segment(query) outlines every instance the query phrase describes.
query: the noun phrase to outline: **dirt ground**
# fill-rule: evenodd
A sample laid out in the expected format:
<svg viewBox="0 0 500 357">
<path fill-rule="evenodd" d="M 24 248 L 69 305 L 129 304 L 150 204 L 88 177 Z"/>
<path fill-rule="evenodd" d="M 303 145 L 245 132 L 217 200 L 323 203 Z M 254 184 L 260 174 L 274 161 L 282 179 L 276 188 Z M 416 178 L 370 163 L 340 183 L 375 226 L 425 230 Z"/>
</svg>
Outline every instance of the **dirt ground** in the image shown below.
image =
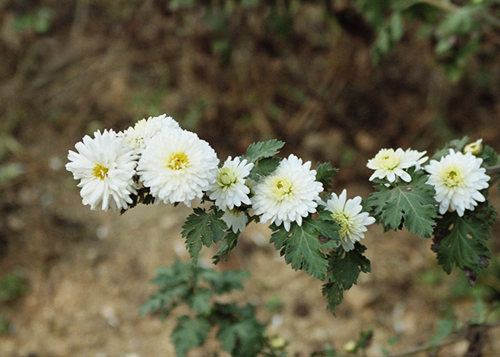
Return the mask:
<svg viewBox="0 0 500 357">
<path fill-rule="evenodd" d="M 342 29 L 334 17 L 326 17 L 323 3 L 300 2 L 300 9 L 277 30 L 269 19 L 276 15 L 267 5 L 251 9 L 236 6 L 227 17 L 223 5 L 201 3 L 188 9 L 169 10 L 165 1 L 13 1 L 0 1 L 0 244 L 0 277 L 19 269 L 30 290 L 24 297 L 0 304 L 0 311 L 10 323 L 8 332 L 0 336 L 0 357 L 150 357 L 175 355 L 170 339 L 174 318 L 161 322 L 152 316 L 139 317 L 139 308 L 155 289 L 149 282 L 155 275 L 157 267 L 173 263 L 175 257 L 188 260 L 180 230 L 189 209 L 162 205 L 138 207 L 122 215 L 91 210 L 83 206 L 74 180 L 64 168 L 68 151 L 85 135 L 103 127 L 123 130 L 140 118 L 167 113 L 211 143 L 221 159 L 242 154 L 250 142 L 275 138 L 287 142 L 282 155 L 293 152 L 307 161 L 328 161 L 341 169 L 335 180 L 335 192 L 347 187 L 349 197 L 369 195 L 367 160 L 383 147 L 401 147 L 432 151 L 448 140 L 466 134 L 499 150 L 500 57 L 473 58 L 463 78 L 456 83 L 446 78 L 433 56 L 430 42 L 408 34 L 392 54 L 376 67 L 370 60 L 369 43 L 350 29 Z M 341 351 L 344 344 L 369 328 L 375 331 L 368 356 L 381 356 L 390 338 L 398 338 L 393 353 L 424 344 L 435 329 L 436 323 L 452 307 L 463 322 L 472 316 L 473 295 L 452 293 L 462 277 L 460 271 L 448 276 L 438 268 L 429 242 L 404 232 L 384 234 L 378 226 L 370 227 L 365 240 L 373 272 L 360 278 L 358 285 L 349 290 L 335 317 L 327 312 L 320 282 L 290 268 L 269 243 L 269 230 L 263 225 L 252 225 L 242 236 L 241 242 L 221 269 L 247 269 L 253 274 L 235 300 L 256 305 L 259 319 L 270 323 L 268 331 L 291 341 L 288 355 L 307 356 L 328 344 Z M 500 328 L 490 330 L 483 356 L 497 356 L 500 349 Z M 463 341 L 443 349 L 438 356 L 463 356 L 469 344 Z M 221 351 L 213 341 L 204 348 L 192 352 L 189 356 L 208 356 Z M 279 296 L 284 307 L 278 312 L 269 311 L 265 304 Z M 497 260 L 499 225 L 494 226 L 492 246 Z M 499 278 L 491 270 L 482 285 L 492 287 Z M 334 14 L 346 6 L 344 1 L 331 1 Z M 491 42 L 486 50 L 498 54 L 498 45 Z M 492 201 L 500 208 L 498 192 L 492 192 Z M 207 250 L 202 261 L 210 265 L 211 250 Z M 495 303 L 499 289 L 486 302 Z M 479 73 L 489 79 L 479 82 Z"/>
</svg>

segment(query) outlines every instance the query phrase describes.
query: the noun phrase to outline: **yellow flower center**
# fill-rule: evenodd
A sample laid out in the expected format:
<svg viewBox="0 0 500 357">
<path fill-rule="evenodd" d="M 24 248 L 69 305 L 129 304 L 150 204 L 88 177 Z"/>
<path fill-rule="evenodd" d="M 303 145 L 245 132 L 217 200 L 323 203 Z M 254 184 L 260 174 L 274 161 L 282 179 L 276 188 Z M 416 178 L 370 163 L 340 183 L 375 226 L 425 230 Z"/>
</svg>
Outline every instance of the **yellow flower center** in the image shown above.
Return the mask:
<svg viewBox="0 0 500 357">
<path fill-rule="evenodd" d="M 457 168 L 453 166 L 449 166 L 444 172 L 443 171 L 442 178 L 445 184 L 449 187 L 456 187 L 464 183 L 464 177 L 461 171 Z"/>
<path fill-rule="evenodd" d="M 172 154 L 167 162 L 167 167 L 168 167 L 173 170 L 181 170 L 186 168 L 189 162 L 188 156 L 182 152 L 180 152 Z"/>
<path fill-rule="evenodd" d="M 399 163 L 399 160 L 397 156 L 389 153 L 384 153 L 380 158 L 381 161 L 384 168 L 391 169 L 391 170 L 397 167 Z"/>
<path fill-rule="evenodd" d="M 333 218 L 340 227 L 340 229 L 338 232 L 341 238 L 345 239 L 348 234 L 351 231 L 352 227 L 352 223 L 348 216 L 344 214 L 346 213 L 340 212 L 336 212 L 338 213 L 333 213 L 332 216 Z"/>
<path fill-rule="evenodd" d="M 217 178 L 217 183 L 220 187 L 224 187 L 233 185 L 233 184 L 237 183 L 237 177 L 234 172 L 230 169 L 226 167 L 223 167 L 219 170 Z"/>
<path fill-rule="evenodd" d="M 99 164 L 96 164 L 93 169 L 92 175 L 96 178 L 103 180 L 106 176 L 107 178 L 107 174 L 109 170 L 108 168 Z"/>
<path fill-rule="evenodd" d="M 292 190 L 292 184 L 288 179 L 284 178 L 276 178 L 272 185 L 272 190 L 275 197 L 280 201 L 284 199 L 286 197 L 291 194 Z"/>
</svg>

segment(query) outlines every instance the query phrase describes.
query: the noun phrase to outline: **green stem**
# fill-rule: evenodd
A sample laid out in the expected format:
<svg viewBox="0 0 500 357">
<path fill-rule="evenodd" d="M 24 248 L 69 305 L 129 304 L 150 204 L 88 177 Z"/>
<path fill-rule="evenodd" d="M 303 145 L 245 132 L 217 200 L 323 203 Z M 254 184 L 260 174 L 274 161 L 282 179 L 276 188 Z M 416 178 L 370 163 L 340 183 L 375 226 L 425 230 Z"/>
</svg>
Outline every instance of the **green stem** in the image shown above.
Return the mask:
<svg viewBox="0 0 500 357">
<path fill-rule="evenodd" d="M 434 344 L 429 344 L 418 347 L 413 348 L 409 350 L 387 356 L 388 357 L 405 357 L 414 355 L 422 352 L 434 350 L 439 350 L 445 347 L 456 343 L 464 339 L 467 339 L 470 330 L 473 325 L 467 325 L 466 328 L 460 330 L 455 332 L 453 337 L 446 339 Z M 481 325 L 481 331 L 485 332 L 490 329 L 500 326 L 500 320 L 492 323 L 486 323 Z"/>
<path fill-rule="evenodd" d="M 500 165 L 494 165 L 486 168 L 486 174 L 491 176 L 492 175 L 496 175 L 500 174 Z"/>
</svg>

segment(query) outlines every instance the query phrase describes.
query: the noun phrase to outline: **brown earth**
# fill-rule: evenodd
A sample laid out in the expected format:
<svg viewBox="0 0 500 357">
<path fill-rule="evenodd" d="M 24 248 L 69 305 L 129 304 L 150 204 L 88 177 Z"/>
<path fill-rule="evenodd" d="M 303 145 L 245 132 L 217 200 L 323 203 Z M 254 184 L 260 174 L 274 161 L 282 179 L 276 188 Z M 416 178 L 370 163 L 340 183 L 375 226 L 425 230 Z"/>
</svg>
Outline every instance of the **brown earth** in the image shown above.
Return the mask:
<svg viewBox="0 0 500 357">
<path fill-rule="evenodd" d="M 456 83 L 446 78 L 433 56 L 430 42 L 408 33 L 392 54 L 376 67 L 370 60 L 370 48 L 363 38 L 341 28 L 335 18 L 325 16 L 323 5 L 304 1 L 282 29 L 273 30 L 269 19 L 275 15 L 267 5 L 251 9 L 236 6 L 228 18 L 222 6 L 202 4 L 188 9 L 168 10 L 163 1 L 126 2 L 70 1 L 0 1 L 0 237 L 4 247 L 0 263 L 1 277 L 20 268 L 30 292 L 14 301 L 0 304 L 0 311 L 10 322 L 10 330 L 0 337 L 0 357 L 40 356 L 150 357 L 174 355 L 170 339 L 174 318 L 161 322 L 153 317 L 139 317 L 139 307 L 155 289 L 149 283 L 158 266 L 171 264 L 176 256 L 188 260 L 180 233 L 188 208 L 159 206 L 138 207 L 123 215 L 92 211 L 82 205 L 76 183 L 64 169 L 67 153 L 82 136 L 101 128 L 123 129 L 144 117 L 167 113 L 211 143 L 221 158 L 242 154 L 250 142 L 275 138 L 287 142 L 283 155 L 293 152 L 308 161 L 329 161 L 340 170 L 335 182 L 336 193 L 346 186 L 349 196 L 368 196 L 370 189 L 365 162 L 382 147 L 410 147 L 431 152 L 447 140 L 467 134 L 473 139 L 480 138 L 499 151 L 499 56 L 473 58 L 463 78 Z M 301 272 L 293 272 L 269 243 L 269 229 L 255 224 L 246 231 L 228 263 L 219 267 L 248 269 L 252 274 L 243 292 L 234 295 L 239 302 L 256 304 L 259 319 L 270 323 L 269 332 L 290 340 L 290 355 L 308 356 L 328 343 L 338 349 L 365 329 L 374 329 L 374 339 L 367 355 L 379 356 L 391 337 L 399 338 L 393 353 L 428 342 L 437 322 L 452 305 L 462 322 L 472 316 L 472 294 L 459 295 L 451 292 L 463 278 L 459 271 L 448 277 L 438 268 L 429 242 L 404 232 L 384 234 L 379 227 L 370 227 L 365 242 L 373 273 L 361 277 L 359 283 L 348 292 L 335 317 L 326 311 L 320 283 Z M 492 328 L 483 355 L 498 356 L 500 331 Z M 463 341 L 443 349 L 438 356 L 463 356 L 469 342 Z M 213 341 L 203 349 L 193 351 L 190 356 L 207 356 L 220 349 Z M 279 295 L 283 309 L 272 313 L 265 304 Z M 50 21 L 46 31 L 35 25 L 47 9 Z M 499 280 L 492 270 L 482 284 L 491 288 Z M 498 253 L 498 224 L 492 233 L 494 253 Z M 332 1 L 334 11 L 341 11 L 344 1 Z M 499 52 L 494 40 L 483 51 Z M 492 191 L 492 200 L 499 205 L 498 193 Z M 210 250 L 206 251 L 204 263 L 209 264 Z M 488 302 L 495 302 L 495 295 L 488 295 Z M 477 79 L 487 75 L 486 84 Z"/>
</svg>

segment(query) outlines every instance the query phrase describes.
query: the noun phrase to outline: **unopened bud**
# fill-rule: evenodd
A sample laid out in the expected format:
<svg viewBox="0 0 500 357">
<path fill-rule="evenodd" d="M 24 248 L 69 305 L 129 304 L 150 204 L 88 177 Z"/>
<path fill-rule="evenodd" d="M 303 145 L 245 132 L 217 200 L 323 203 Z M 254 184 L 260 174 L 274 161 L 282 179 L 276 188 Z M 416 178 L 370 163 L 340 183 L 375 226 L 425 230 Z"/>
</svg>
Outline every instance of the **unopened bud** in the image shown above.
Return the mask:
<svg viewBox="0 0 500 357">
<path fill-rule="evenodd" d="M 270 342 L 270 343 L 273 348 L 277 350 L 282 349 L 286 346 L 287 343 L 286 342 L 282 337 L 278 336 L 273 336 Z"/>
<path fill-rule="evenodd" d="M 343 347 L 344 351 L 348 353 L 355 353 L 357 349 L 357 344 L 355 341 L 351 340 L 347 342 L 346 342 Z"/>
<path fill-rule="evenodd" d="M 474 155 L 481 153 L 482 149 L 482 139 L 478 139 L 477 141 L 469 144 L 465 146 L 464 150 L 463 148 L 464 153 L 468 153 L 469 152 Z"/>
</svg>

